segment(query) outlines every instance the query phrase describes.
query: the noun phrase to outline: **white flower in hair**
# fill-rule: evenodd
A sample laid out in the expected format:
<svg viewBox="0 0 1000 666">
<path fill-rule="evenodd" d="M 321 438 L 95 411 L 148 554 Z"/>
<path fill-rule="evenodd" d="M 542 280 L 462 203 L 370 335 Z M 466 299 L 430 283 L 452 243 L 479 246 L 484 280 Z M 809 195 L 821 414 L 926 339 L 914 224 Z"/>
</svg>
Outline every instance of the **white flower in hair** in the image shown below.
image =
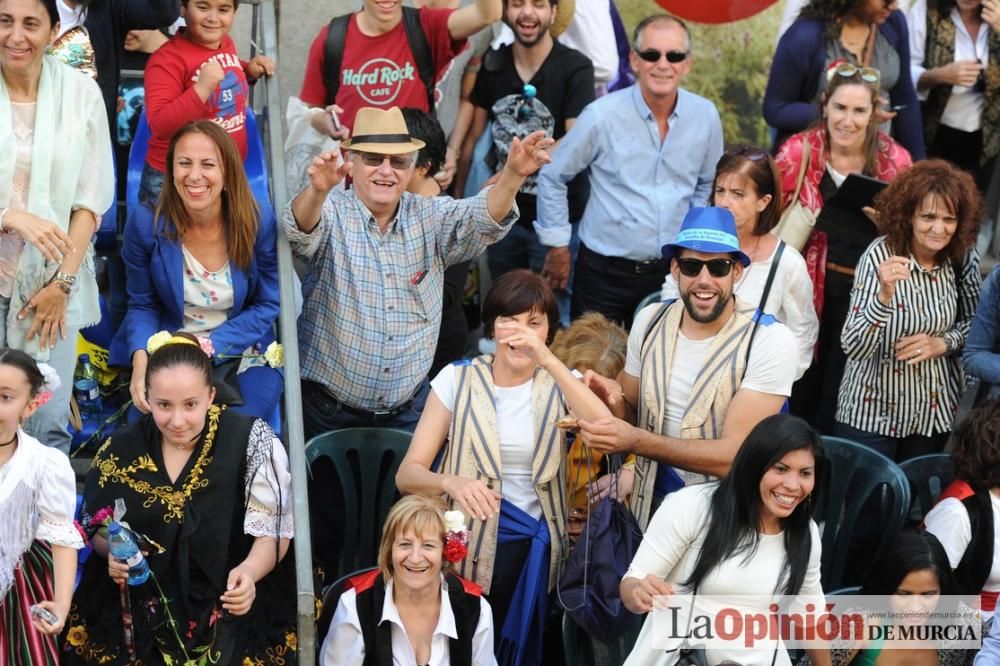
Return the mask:
<svg viewBox="0 0 1000 666">
<path fill-rule="evenodd" d="M 40 361 L 37 365 L 44 378 L 43 386 L 40 388 L 40 392 L 55 392 L 61 385 L 61 381 L 59 376 L 55 369 L 50 365 Z"/>
<path fill-rule="evenodd" d="M 465 515 L 462 511 L 455 510 L 444 512 L 445 532 L 463 532 L 466 528 L 466 519 Z"/>
</svg>

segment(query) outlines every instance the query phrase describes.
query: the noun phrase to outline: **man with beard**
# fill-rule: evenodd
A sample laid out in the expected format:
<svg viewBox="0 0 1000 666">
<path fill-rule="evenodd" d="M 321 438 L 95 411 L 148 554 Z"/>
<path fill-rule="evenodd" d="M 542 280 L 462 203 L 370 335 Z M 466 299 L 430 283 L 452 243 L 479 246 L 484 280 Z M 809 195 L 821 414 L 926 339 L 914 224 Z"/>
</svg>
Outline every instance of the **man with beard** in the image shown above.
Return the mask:
<svg viewBox="0 0 1000 666">
<path fill-rule="evenodd" d="M 629 327 L 636 307 L 646 295 L 659 290 L 668 268 L 655 249 L 673 240 L 688 209 L 707 204 L 717 162 L 724 152 L 720 115 L 712 102 L 680 87 L 692 64 L 690 36 L 682 20 L 663 14 L 644 18 L 635 29 L 630 64 L 637 77 L 637 84 L 604 96 L 586 109 L 553 156 L 553 162 L 538 174 L 538 219 L 535 227 L 543 244 L 549 247 L 543 270 L 554 288 L 567 286 L 571 262 L 571 229 L 566 200 L 567 184 L 580 173 L 589 172 L 590 193 L 579 227 L 580 248 L 573 279 L 571 313 L 573 318 L 592 310 Z"/>
<path fill-rule="evenodd" d="M 471 96 L 475 111 L 471 128 L 463 145 L 459 169 L 463 174 L 470 161 L 476 141 L 486 129 L 490 120 L 497 169 L 503 164 L 513 137 L 522 137 L 539 128 L 558 141 L 569 130 L 584 107 L 594 99 L 594 67 L 586 56 L 559 43 L 549 31 L 554 22 L 565 26 L 568 17 L 562 16 L 564 5 L 571 13 L 572 3 L 558 5 L 552 0 L 504 0 L 503 20 L 514 32 L 515 42 L 486 53 Z M 494 279 L 513 269 L 528 268 L 541 273 L 546 251 L 534 230 L 537 184 L 533 175 L 524 182 L 516 198 L 521 216 L 506 238 L 486 250 L 490 271 Z M 569 222 L 576 222 L 582 214 L 587 200 L 586 174 L 574 179 L 569 189 Z M 534 101 L 525 99 L 526 86 L 532 86 L 535 92 Z"/>
<path fill-rule="evenodd" d="M 796 370 L 794 335 L 783 325 L 735 297 L 733 290 L 751 259 L 739 249 L 734 218 L 727 209 L 710 207 L 689 209 L 676 239 L 661 250 L 678 284 L 681 300 L 647 306 L 637 315 L 629 337 L 625 368 L 616 382 L 588 374 L 586 380 L 604 398 L 615 416 L 592 422 L 579 421 L 585 443 L 604 453 L 637 453 L 635 485 L 631 497 L 632 510 L 644 528 L 655 503 L 682 484 L 700 483 L 726 474 L 747 433 L 763 418 L 779 412 L 790 393 Z"/>
</svg>

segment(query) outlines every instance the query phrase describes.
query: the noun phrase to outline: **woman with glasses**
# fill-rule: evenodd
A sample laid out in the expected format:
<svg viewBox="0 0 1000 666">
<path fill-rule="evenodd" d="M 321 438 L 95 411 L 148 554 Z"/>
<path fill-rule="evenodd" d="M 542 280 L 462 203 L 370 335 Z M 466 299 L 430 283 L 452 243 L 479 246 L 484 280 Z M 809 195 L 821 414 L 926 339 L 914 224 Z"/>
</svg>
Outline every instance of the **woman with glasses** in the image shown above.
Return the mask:
<svg viewBox="0 0 1000 666">
<path fill-rule="evenodd" d="M 803 9 L 794 24 L 781 36 L 775 54 L 763 103 L 764 116 L 769 125 L 777 129 L 776 150 L 791 135 L 806 129 L 818 119 L 816 103 L 820 98 L 828 81 L 823 75 L 831 66 L 843 62 L 876 69 L 880 73 L 878 102 L 875 108 L 875 120 L 888 134 L 891 126 L 891 134 L 918 160 L 925 156 L 920 110 L 910 75 L 910 47 L 905 17 L 896 7 L 896 0 L 812 0 Z"/>
<path fill-rule="evenodd" d="M 910 28 L 911 70 L 922 104 L 925 143 L 929 155 L 946 159 L 975 175 L 980 191 L 985 193 L 993 174 L 996 157 L 1000 152 L 1000 18 L 1000 0 L 963 0 L 915 0 L 907 14 Z"/>
<path fill-rule="evenodd" d="M 835 433 L 864 444 L 898 461 L 943 450 L 949 436 L 963 385 L 961 354 L 974 314 L 981 283 L 975 242 L 983 203 L 971 175 L 942 160 L 919 161 L 876 197 L 880 236 L 868 248 L 859 260 L 847 318 L 841 336 L 841 344 L 848 357 L 838 396 Z"/>
<path fill-rule="evenodd" d="M 802 174 L 797 203 L 817 214 L 852 172 L 889 182 L 912 163 L 909 153 L 877 127 L 875 116 L 879 92 L 877 71 L 844 63 L 830 69 L 821 101 L 821 121 L 812 129 L 792 136 L 782 146 L 776 160 L 781 173 L 784 205 L 789 207 Z M 816 352 L 817 361 L 792 391 L 792 411 L 808 419 L 823 432 L 831 431 L 837 391 L 845 362 L 839 339 L 854 278 L 854 268 L 866 245 L 853 237 L 814 231 L 803 251 L 813 288 L 815 309 L 821 321 Z"/>
<path fill-rule="evenodd" d="M 819 325 L 813 302 L 812 284 L 801 254 L 769 233 L 779 222 L 783 206 L 781 176 L 774 160 L 764 151 L 756 147 L 735 145 L 729 147 L 717 164 L 709 205 L 728 209 L 734 216 L 741 250 L 752 260 L 735 286 L 735 294 L 748 304 L 758 306 L 761 311 L 774 316 L 791 330 L 799 343 L 799 360 L 796 378 L 801 377 L 811 363 Z M 669 272 L 662 288 L 662 301 L 672 300 L 680 297 L 676 281 Z"/>
</svg>

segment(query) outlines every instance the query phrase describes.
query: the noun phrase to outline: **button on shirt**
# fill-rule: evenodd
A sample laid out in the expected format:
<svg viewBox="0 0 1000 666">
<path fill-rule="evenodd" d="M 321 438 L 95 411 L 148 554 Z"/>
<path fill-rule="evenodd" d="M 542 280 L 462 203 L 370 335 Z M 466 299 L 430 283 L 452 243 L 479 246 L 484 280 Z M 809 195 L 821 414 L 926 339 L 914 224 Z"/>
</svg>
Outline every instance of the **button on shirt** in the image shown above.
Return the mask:
<svg viewBox="0 0 1000 666">
<path fill-rule="evenodd" d="M 339 399 L 352 407 L 374 411 L 390 408 L 410 399 L 432 364 L 441 317 L 444 269 L 475 257 L 505 236 L 518 215 L 516 205 L 498 225 L 489 215 L 485 190 L 474 197 L 457 201 L 447 197 L 430 198 L 404 193 L 394 218 L 383 235 L 374 217 L 352 191 L 336 190 L 324 202 L 320 222 L 311 234 L 297 228 L 290 204 L 284 209 L 283 224 L 294 254 L 310 263 L 303 284 L 304 305 L 298 324 L 302 378 L 323 384 Z"/>
<path fill-rule="evenodd" d="M 538 180 L 538 218 L 534 226 L 543 244 L 550 246 L 568 246 L 571 232 L 567 203 L 567 183 L 578 173 L 590 169 L 591 193 L 579 229 L 580 239 L 589 249 L 603 255 L 639 261 L 661 257 L 660 247 L 674 239 L 689 208 L 707 204 L 717 162 L 723 153 L 722 127 L 718 111 L 710 101 L 680 88 L 666 137 L 661 143 L 657 122 L 643 97 L 638 84 L 600 98 L 586 107 L 553 153 L 552 162 L 541 169 Z"/>
</svg>

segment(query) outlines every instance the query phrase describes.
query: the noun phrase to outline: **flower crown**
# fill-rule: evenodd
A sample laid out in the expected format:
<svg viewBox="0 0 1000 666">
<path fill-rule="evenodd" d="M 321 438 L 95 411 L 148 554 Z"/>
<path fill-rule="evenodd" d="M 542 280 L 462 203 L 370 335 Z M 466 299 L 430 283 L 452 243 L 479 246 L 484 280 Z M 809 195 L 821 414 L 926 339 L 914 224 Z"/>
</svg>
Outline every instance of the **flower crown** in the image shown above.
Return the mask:
<svg viewBox="0 0 1000 666">
<path fill-rule="evenodd" d="M 271 342 L 262 354 L 256 351 L 235 355 L 218 355 L 210 338 L 206 336 L 194 336 L 197 342 L 183 336 L 171 334 L 167 331 L 159 331 L 147 340 L 146 351 L 151 355 L 163 346 L 170 344 L 186 344 L 200 347 L 203 352 L 210 358 L 262 358 L 271 368 L 282 368 L 284 363 L 284 353 L 283 346 L 276 341 Z"/>
<path fill-rule="evenodd" d="M 466 518 L 463 511 L 448 511 L 444 513 L 445 534 L 444 557 L 449 563 L 455 564 L 467 556 L 470 531 L 466 526 Z"/>
<path fill-rule="evenodd" d="M 43 377 L 43 383 L 36 397 L 37 406 L 40 407 L 47 403 L 52 397 L 54 393 L 61 385 L 61 381 L 57 372 L 51 365 L 43 362 L 38 362 L 37 366 Z"/>
</svg>

